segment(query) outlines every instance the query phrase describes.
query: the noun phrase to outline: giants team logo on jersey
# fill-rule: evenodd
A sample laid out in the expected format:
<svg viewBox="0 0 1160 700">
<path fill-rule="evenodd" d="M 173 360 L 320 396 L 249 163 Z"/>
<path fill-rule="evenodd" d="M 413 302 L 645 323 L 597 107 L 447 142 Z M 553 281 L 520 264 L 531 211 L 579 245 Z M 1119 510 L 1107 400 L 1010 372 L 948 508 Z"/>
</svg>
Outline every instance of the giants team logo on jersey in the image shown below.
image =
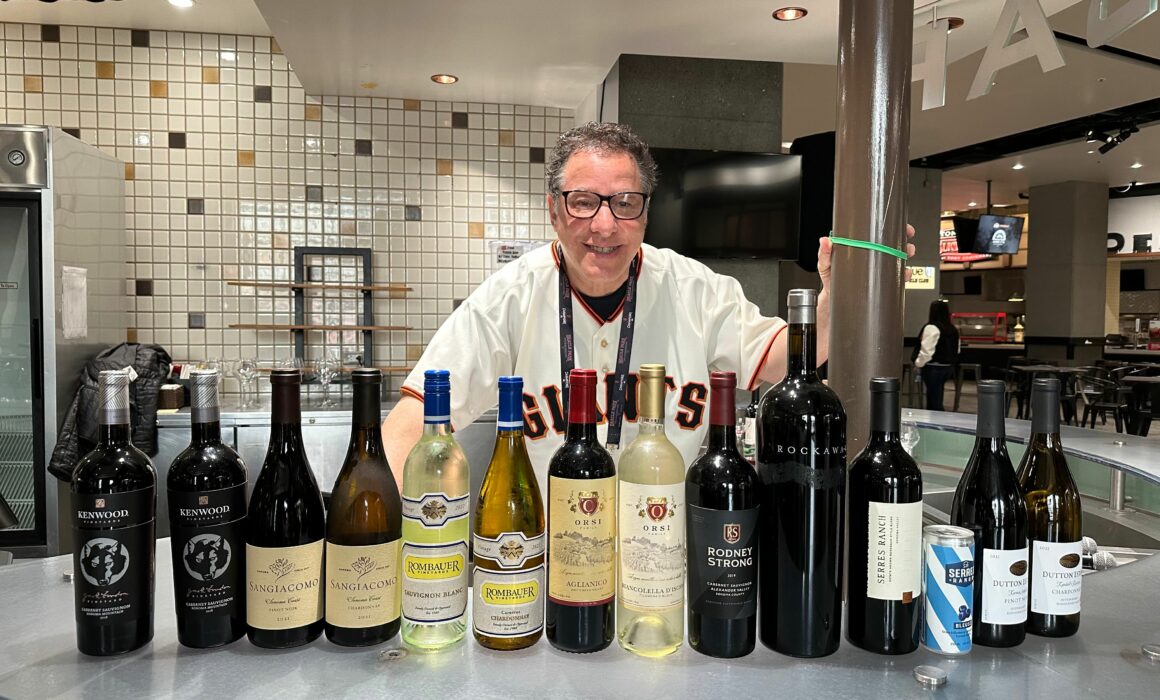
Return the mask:
<svg viewBox="0 0 1160 700">
<path fill-rule="evenodd" d="M 562 390 L 557 384 L 542 387 L 539 394 L 525 393 L 523 397 L 524 407 L 524 430 L 527 437 L 534 440 L 545 437 L 549 430 L 559 435 L 563 435 L 567 427 L 567 422 Z M 666 377 L 667 391 L 678 393 L 677 407 L 672 419 L 680 429 L 696 430 L 703 424 L 708 396 L 708 390 L 705 384 L 698 382 L 690 382 L 678 387 L 673 377 Z M 624 409 L 624 420 L 630 422 L 638 421 L 638 374 L 629 374 L 626 381 Z M 603 407 L 610 405 L 614 384 L 614 374 L 608 372 L 604 377 L 605 390 L 603 400 L 597 400 L 597 424 L 604 423 L 606 419 Z"/>
<path fill-rule="evenodd" d="M 735 544 L 739 542 L 741 538 L 741 524 L 737 523 L 727 523 L 723 525 L 723 538 L 727 544 Z"/>
</svg>

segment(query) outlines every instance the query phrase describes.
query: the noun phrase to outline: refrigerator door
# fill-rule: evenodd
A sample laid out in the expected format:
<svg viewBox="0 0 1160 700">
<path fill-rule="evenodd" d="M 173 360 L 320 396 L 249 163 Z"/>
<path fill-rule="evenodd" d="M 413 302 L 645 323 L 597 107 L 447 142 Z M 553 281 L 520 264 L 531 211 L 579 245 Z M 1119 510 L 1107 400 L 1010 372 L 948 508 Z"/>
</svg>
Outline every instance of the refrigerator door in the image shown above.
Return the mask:
<svg viewBox="0 0 1160 700">
<path fill-rule="evenodd" d="M 44 396 L 40 264 L 40 199 L 38 193 L 0 193 L 0 496 L 8 505 L 13 516 L 0 524 L 0 549 L 43 548 L 46 542 L 45 495 L 43 400 Z"/>
</svg>

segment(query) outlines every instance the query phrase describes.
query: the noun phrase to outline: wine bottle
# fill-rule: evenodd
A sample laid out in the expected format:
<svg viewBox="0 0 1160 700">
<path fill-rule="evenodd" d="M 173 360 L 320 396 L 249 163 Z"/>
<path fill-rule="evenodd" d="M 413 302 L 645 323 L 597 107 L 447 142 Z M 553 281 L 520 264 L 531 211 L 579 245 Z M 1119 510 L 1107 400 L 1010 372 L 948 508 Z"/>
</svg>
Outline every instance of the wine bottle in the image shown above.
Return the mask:
<svg viewBox="0 0 1160 700">
<path fill-rule="evenodd" d="M 590 369 L 573 369 L 570 373 L 568 404 L 569 417 L 565 442 L 554 454 L 549 463 L 548 508 L 548 598 L 546 606 L 546 636 L 553 646 L 565 651 L 581 653 L 599 651 L 611 643 L 614 632 L 616 501 L 616 466 L 610 454 L 598 443 L 596 428 L 596 372 Z"/>
<path fill-rule="evenodd" d="M 738 452 L 736 430 L 736 377 L 734 373 L 715 371 L 710 374 L 710 420 L 707 451 L 692 463 L 686 477 L 689 609 L 689 645 L 700 653 L 719 658 L 737 658 L 753 652 L 756 642 L 760 483 L 753 466 Z"/>
<path fill-rule="evenodd" d="M 133 651 L 150 642 L 154 632 L 155 548 L 155 472 L 147 456 L 132 445 L 130 428 L 129 375 L 126 370 L 104 370 L 98 377 L 98 444 L 76 464 L 71 483 L 73 536 L 76 548 L 73 557 L 77 647 L 83 654 L 109 656 Z"/>
<path fill-rule="evenodd" d="M 751 396 L 750 401 L 746 408 L 741 433 L 743 437 L 741 448 L 741 455 L 752 464 L 756 464 L 757 440 L 757 430 L 756 425 L 760 394 L 757 389 L 750 392 Z"/>
<path fill-rule="evenodd" d="M 289 648 L 309 643 L 320 636 L 324 628 L 323 567 L 325 530 L 324 505 L 302 441 L 300 397 L 301 370 L 280 367 L 271 373 L 272 407 L 270 439 L 266 457 L 250 498 L 246 529 L 247 612 L 248 638 L 257 646 L 268 648 Z"/>
<path fill-rule="evenodd" d="M 816 368 L 816 290 L 796 289 L 788 294 L 788 354 L 786 378 L 762 396 L 758 418 L 758 471 L 763 485 L 761 540 L 766 543 L 760 559 L 759 622 L 761 643 L 781 653 L 799 657 L 817 657 L 834 653 L 840 644 L 846 444 L 846 416 L 837 395 L 819 379 Z"/>
<path fill-rule="evenodd" d="M 951 524 L 971 530 L 975 535 L 973 643 L 993 647 L 1018 646 L 1024 639 L 1027 602 L 1028 532 L 1027 510 L 1005 444 L 1005 384 L 999 380 L 981 380 L 977 383 L 978 407 L 976 441 L 954 495 L 951 512 Z"/>
<path fill-rule="evenodd" d="M 173 462 L 168 472 L 167 483 L 178 639 L 181 644 L 195 648 L 217 647 L 240 639 L 246 632 L 245 549 L 247 467 L 237 453 L 222 442 L 218 391 L 219 372 L 210 368 L 191 372 L 191 443 Z"/>
<path fill-rule="evenodd" d="M 918 467 L 900 443 L 899 379 L 895 378 L 875 378 L 870 381 L 871 413 L 870 435 L 865 448 L 851 463 L 849 474 L 849 521 L 847 639 L 856 646 L 879 654 L 907 654 L 918 648 L 922 607 L 921 597 L 922 517 L 922 477 Z"/>
<path fill-rule="evenodd" d="M 457 642 L 465 635 L 466 621 L 470 525 L 469 520 L 469 464 L 450 431 L 450 380 L 448 370 L 427 370 L 424 376 L 424 432 L 405 460 L 403 477 L 402 638 L 408 645 L 425 650 L 439 650 Z"/>
<path fill-rule="evenodd" d="M 675 652 L 681 645 L 684 635 L 685 554 L 685 526 L 686 510 L 684 498 L 685 463 L 681 454 L 665 435 L 664 421 L 667 390 L 665 365 L 644 363 L 640 366 L 639 433 L 620 457 L 618 472 L 618 568 L 617 623 L 619 644 L 626 649 L 641 656 L 658 657 Z"/>
<path fill-rule="evenodd" d="M 325 568 L 325 633 L 330 642 L 343 646 L 367 646 L 381 643 L 394 637 L 400 630 L 401 590 L 399 579 L 400 544 L 402 521 L 400 494 L 386 457 L 381 434 L 381 371 L 371 368 L 359 368 L 352 371 L 353 403 L 351 439 L 343 465 L 332 488 L 327 521 Z"/>
<path fill-rule="evenodd" d="M 530 647 L 541 638 L 544 622 L 544 597 L 546 540 L 544 506 L 534 470 L 524 442 L 522 409 L 523 379 L 510 375 L 499 379 L 499 410 L 495 448 L 480 491 L 473 533 L 473 634 L 483 647 L 499 650 L 512 650 Z"/>
<path fill-rule="evenodd" d="M 1035 379 L 1032 388 L 1032 434 L 1019 469 L 1019 481 L 1027 507 L 1031 573 L 1029 613 L 1025 630 L 1038 636 L 1065 637 L 1076 633 L 1080 624 L 1082 535 L 1082 510 L 1079 492 L 1066 463 L 1059 434 L 1059 380 L 1053 379 Z"/>
</svg>

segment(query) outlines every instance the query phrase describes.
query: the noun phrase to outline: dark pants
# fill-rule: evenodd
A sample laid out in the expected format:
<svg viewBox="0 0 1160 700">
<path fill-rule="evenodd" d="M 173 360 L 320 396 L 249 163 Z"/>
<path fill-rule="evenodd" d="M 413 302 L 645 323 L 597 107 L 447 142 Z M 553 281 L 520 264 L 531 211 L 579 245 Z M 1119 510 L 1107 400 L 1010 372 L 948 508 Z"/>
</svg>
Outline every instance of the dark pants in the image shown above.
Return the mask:
<svg viewBox="0 0 1160 700">
<path fill-rule="evenodd" d="M 951 377 L 953 373 L 953 367 L 949 365 L 938 365 L 929 363 L 921 368 L 920 373 L 925 386 L 927 410 L 944 411 L 943 399 L 944 385 Z"/>
</svg>

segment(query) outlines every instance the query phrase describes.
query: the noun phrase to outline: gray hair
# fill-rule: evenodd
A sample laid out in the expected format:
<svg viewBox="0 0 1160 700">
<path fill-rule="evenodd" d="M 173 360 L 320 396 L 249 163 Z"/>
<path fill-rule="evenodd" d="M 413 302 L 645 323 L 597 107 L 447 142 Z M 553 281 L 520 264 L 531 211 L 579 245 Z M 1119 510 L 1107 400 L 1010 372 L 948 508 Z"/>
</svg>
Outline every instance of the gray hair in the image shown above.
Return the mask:
<svg viewBox="0 0 1160 700">
<path fill-rule="evenodd" d="M 653 193 L 657 179 L 657 166 L 650 153 L 647 145 L 628 125 L 617 123 L 607 123 L 589 122 L 563 133 L 556 142 L 550 162 L 546 166 L 545 171 L 548 193 L 559 194 L 563 187 L 563 170 L 569 158 L 577 152 L 586 151 L 602 154 L 624 153 L 632 157 L 637 166 L 642 189 L 647 194 Z"/>
</svg>

